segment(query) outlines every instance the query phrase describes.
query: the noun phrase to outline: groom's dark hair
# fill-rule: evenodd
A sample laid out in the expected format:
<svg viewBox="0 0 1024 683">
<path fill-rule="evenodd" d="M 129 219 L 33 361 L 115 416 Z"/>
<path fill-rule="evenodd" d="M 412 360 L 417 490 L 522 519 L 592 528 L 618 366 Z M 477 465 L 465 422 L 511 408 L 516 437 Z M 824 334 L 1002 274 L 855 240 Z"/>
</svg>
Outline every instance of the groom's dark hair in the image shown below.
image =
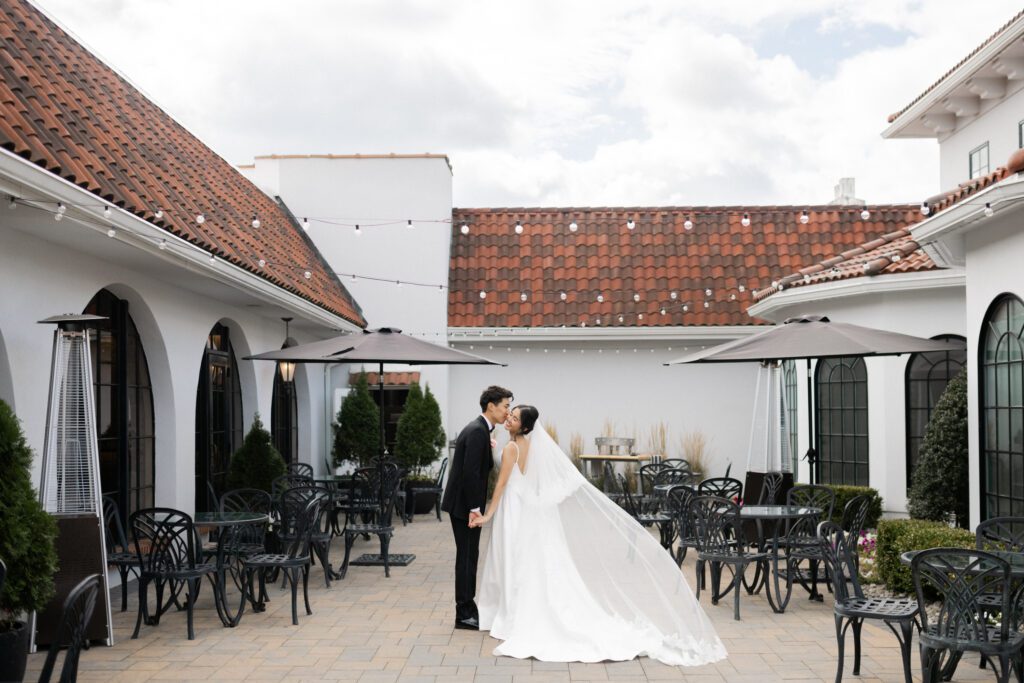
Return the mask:
<svg viewBox="0 0 1024 683">
<path fill-rule="evenodd" d="M 512 392 L 500 386 L 492 385 L 483 391 L 480 397 L 480 407 L 482 412 L 486 411 L 488 404 L 493 404 L 497 405 L 507 398 L 511 401 L 513 397 Z"/>
<path fill-rule="evenodd" d="M 533 406 L 524 404 L 515 407 L 520 411 L 519 417 L 520 421 L 520 434 L 527 435 L 532 432 L 539 416 L 539 411 Z"/>
</svg>

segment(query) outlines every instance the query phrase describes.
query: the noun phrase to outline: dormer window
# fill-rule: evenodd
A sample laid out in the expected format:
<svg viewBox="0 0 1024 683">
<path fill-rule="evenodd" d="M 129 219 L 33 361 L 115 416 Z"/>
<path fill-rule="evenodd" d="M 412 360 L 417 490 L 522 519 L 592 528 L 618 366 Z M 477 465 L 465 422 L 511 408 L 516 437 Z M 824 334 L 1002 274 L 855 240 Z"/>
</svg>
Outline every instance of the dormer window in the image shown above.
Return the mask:
<svg viewBox="0 0 1024 683">
<path fill-rule="evenodd" d="M 973 179 L 990 173 L 989 154 L 989 142 L 985 143 L 974 149 L 969 154 L 969 177 Z"/>
</svg>

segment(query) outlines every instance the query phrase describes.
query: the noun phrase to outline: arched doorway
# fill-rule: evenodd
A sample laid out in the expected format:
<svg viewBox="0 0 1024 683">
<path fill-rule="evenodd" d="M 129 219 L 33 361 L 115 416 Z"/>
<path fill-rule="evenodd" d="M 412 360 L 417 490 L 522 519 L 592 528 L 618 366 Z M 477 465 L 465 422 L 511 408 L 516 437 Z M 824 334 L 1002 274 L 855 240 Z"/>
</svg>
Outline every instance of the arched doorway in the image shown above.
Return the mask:
<svg viewBox="0 0 1024 683">
<path fill-rule="evenodd" d="M 271 414 L 271 432 L 274 445 L 286 463 L 298 462 L 298 418 L 297 399 L 294 378 L 287 382 L 283 376 L 280 367 L 275 367 Z"/>
<path fill-rule="evenodd" d="M 913 354 L 908 361 L 905 374 L 906 448 L 906 483 L 909 490 L 918 453 L 934 408 L 944 392 L 950 380 L 958 374 L 966 363 L 966 350 L 956 350 Z M 932 337 L 937 340 L 966 341 L 963 336 L 947 334 Z"/>
<path fill-rule="evenodd" d="M 85 309 L 85 313 L 103 316 L 109 319 L 102 328 L 91 331 L 91 353 L 100 462 L 101 487 L 103 494 L 114 498 L 125 521 L 133 511 L 154 505 L 155 431 L 152 386 L 145 351 L 137 328 L 131 316 L 128 303 L 104 288 L 94 296 Z"/>
<path fill-rule="evenodd" d="M 229 328 L 219 322 L 211 330 L 204 350 L 198 383 L 196 405 L 195 484 L 195 511 L 207 511 L 213 509 L 215 498 L 224 492 L 230 457 L 241 444 L 243 436 L 242 392 L 236 358 L 231 344 Z"/>
<path fill-rule="evenodd" d="M 867 373 L 863 359 L 858 357 L 824 358 L 818 362 L 815 373 L 816 415 L 819 462 L 819 483 L 869 486 L 869 471 Z"/>
<path fill-rule="evenodd" d="M 984 319 L 979 347 L 980 434 L 981 502 L 981 519 L 1010 515 L 1017 516 L 1024 514 L 1024 303 L 1015 295 L 1007 294 L 995 299 Z"/>
</svg>

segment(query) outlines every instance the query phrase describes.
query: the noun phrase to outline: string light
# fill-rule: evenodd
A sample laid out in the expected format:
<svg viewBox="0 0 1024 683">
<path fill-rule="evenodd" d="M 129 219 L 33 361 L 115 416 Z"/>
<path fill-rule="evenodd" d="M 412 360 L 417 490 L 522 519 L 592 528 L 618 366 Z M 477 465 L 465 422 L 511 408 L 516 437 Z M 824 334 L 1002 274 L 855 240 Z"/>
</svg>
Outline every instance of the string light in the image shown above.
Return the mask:
<svg viewBox="0 0 1024 683">
<path fill-rule="evenodd" d="M 66 211 L 66 206 L 62 203 L 58 203 L 57 209 L 57 213 L 63 215 Z"/>
<path fill-rule="evenodd" d="M 690 231 L 694 228 L 694 224 L 691 218 L 687 218 L 684 223 L 683 226 L 686 231 Z"/>
<path fill-rule="evenodd" d="M 111 210 L 109 206 L 105 206 L 103 210 L 103 214 L 104 218 L 109 219 L 111 216 Z"/>
<path fill-rule="evenodd" d="M 354 228 L 354 232 L 357 237 L 361 236 L 361 231 L 360 227 L 357 223 Z"/>
<path fill-rule="evenodd" d="M 523 230 L 523 226 L 522 226 L 521 222 L 517 221 L 515 225 L 514 230 L 516 234 L 522 234 Z"/>
<path fill-rule="evenodd" d="M 640 300 L 640 296 L 638 293 L 634 293 L 632 298 L 634 302 L 639 302 Z"/>
<path fill-rule="evenodd" d="M 635 222 L 631 217 L 627 222 L 626 226 L 628 230 L 632 231 L 633 230 L 635 229 Z"/>
<path fill-rule="evenodd" d="M 561 291 L 559 295 L 559 296 L 562 301 L 566 301 L 567 297 L 567 293 L 565 291 Z"/>
<path fill-rule="evenodd" d="M 460 230 L 463 235 L 467 235 L 469 232 L 469 228 L 468 224 L 464 223 L 461 226 Z"/>
<path fill-rule="evenodd" d="M 407 223 L 407 228 L 410 229 L 414 229 L 415 227 L 412 220 L 410 218 Z"/>
<path fill-rule="evenodd" d="M 162 219 L 164 215 L 164 212 L 159 208 L 157 208 L 154 214 L 154 218 L 158 220 Z"/>
<path fill-rule="evenodd" d="M 58 212 L 54 214 L 54 220 L 59 222 L 59 221 L 63 220 L 64 214 L 65 213 L 59 212 Z"/>
<path fill-rule="evenodd" d="M 800 223 L 805 225 L 809 223 L 810 219 L 809 214 L 807 210 L 803 210 L 800 217 Z"/>
<path fill-rule="evenodd" d="M 522 292 L 520 295 L 520 300 L 524 302 L 527 300 L 528 296 L 526 292 Z"/>
<path fill-rule="evenodd" d="M 254 214 L 251 223 L 253 229 L 259 229 L 261 225 L 261 223 L 256 214 Z"/>
<path fill-rule="evenodd" d="M 258 260 L 258 265 L 261 269 L 266 267 L 267 262 L 263 259 L 262 258 Z"/>
<path fill-rule="evenodd" d="M 708 289 L 705 289 L 705 296 L 709 297 L 712 296 L 712 291 L 709 287 Z"/>
<path fill-rule="evenodd" d="M 311 226 L 308 218 L 303 218 L 302 226 L 305 231 L 309 232 Z"/>
<path fill-rule="evenodd" d="M 604 296 L 601 294 L 600 293 L 597 297 L 598 304 L 599 303 L 603 303 L 604 301 Z"/>
<path fill-rule="evenodd" d="M 211 264 L 215 264 L 217 260 L 217 258 L 215 254 L 211 254 L 210 257 L 210 262 Z"/>
<path fill-rule="evenodd" d="M 116 237 L 116 230 L 112 228 L 109 228 L 106 233 L 109 238 L 113 238 Z"/>
<path fill-rule="evenodd" d="M 990 217 L 994 215 L 994 209 L 992 208 L 990 203 L 986 202 L 983 212 L 986 217 Z"/>
<path fill-rule="evenodd" d="M 923 216 L 928 216 L 931 212 L 930 206 L 927 201 L 921 203 L 920 212 Z"/>
<path fill-rule="evenodd" d="M 160 239 L 160 240 L 157 246 L 161 250 L 166 250 L 167 246 L 167 243 L 165 239 Z"/>
<path fill-rule="evenodd" d="M 742 218 L 741 220 L 741 224 L 745 227 L 749 227 L 751 223 L 751 221 L 749 215 L 750 214 L 744 213 Z"/>
<path fill-rule="evenodd" d="M 570 231 L 571 232 L 575 233 L 578 229 L 578 225 L 576 221 L 572 220 L 568 226 Z"/>
<path fill-rule="evenodd" d="M 487 293 L 484 291 L 480 291 L 479 293 L 479 297 L 481 300 L 486 299 Z"/>
<path fill-rule="evenodd" d="M 204 224 L 206 219 L 204 215 L 204 214 L 201 213 L 196 215 L 195 219 L 196 223 L 200 225 Z"/>
<path fill-rule="evenodd" d="M 860 212 L 860 216 L 862 220 L 868 220 L 871 216 L 871 214 L 869 210 L 865 208 Z"/>
<path fill-rule="evenodd" d="M 670 294 L 670 298 L 675 301 L 678 297 L 678 293 L 676 291 L 672 291 Z"/>
</svg>

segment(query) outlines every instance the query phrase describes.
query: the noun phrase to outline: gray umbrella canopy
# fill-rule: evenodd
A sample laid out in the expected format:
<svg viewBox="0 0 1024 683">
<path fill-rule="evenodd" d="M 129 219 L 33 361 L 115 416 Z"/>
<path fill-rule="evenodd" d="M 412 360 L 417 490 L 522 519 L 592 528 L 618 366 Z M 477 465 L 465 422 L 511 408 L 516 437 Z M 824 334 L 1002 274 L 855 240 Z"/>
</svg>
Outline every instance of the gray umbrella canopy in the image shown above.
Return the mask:
<svg viewBox="0 0 1024 683">
<path fill-rule="evenodd" d="M 831 322 L 826 316 L 802 316 L 788 319 L 782 324 L 747 337 L 699 351 L 669 362 L 664 365 L 691 363 L 774 361 L 796 359 L 898 355 L 908 353 L 964 350 L 964 342 L 939 341 L 839 322 Z"/>
<path fill-rule="evenodd" d="M 400 329 L 386 327 L 360 333 L 342 335 L 329 339 L 244 357 L 249 360 L 289 361 L 299 363 L 391 363 L 417 365 L 446 364 L 482 364 L 503 365 L 485 358 L 421 340 L 402 334 Z"/>
</svg>

